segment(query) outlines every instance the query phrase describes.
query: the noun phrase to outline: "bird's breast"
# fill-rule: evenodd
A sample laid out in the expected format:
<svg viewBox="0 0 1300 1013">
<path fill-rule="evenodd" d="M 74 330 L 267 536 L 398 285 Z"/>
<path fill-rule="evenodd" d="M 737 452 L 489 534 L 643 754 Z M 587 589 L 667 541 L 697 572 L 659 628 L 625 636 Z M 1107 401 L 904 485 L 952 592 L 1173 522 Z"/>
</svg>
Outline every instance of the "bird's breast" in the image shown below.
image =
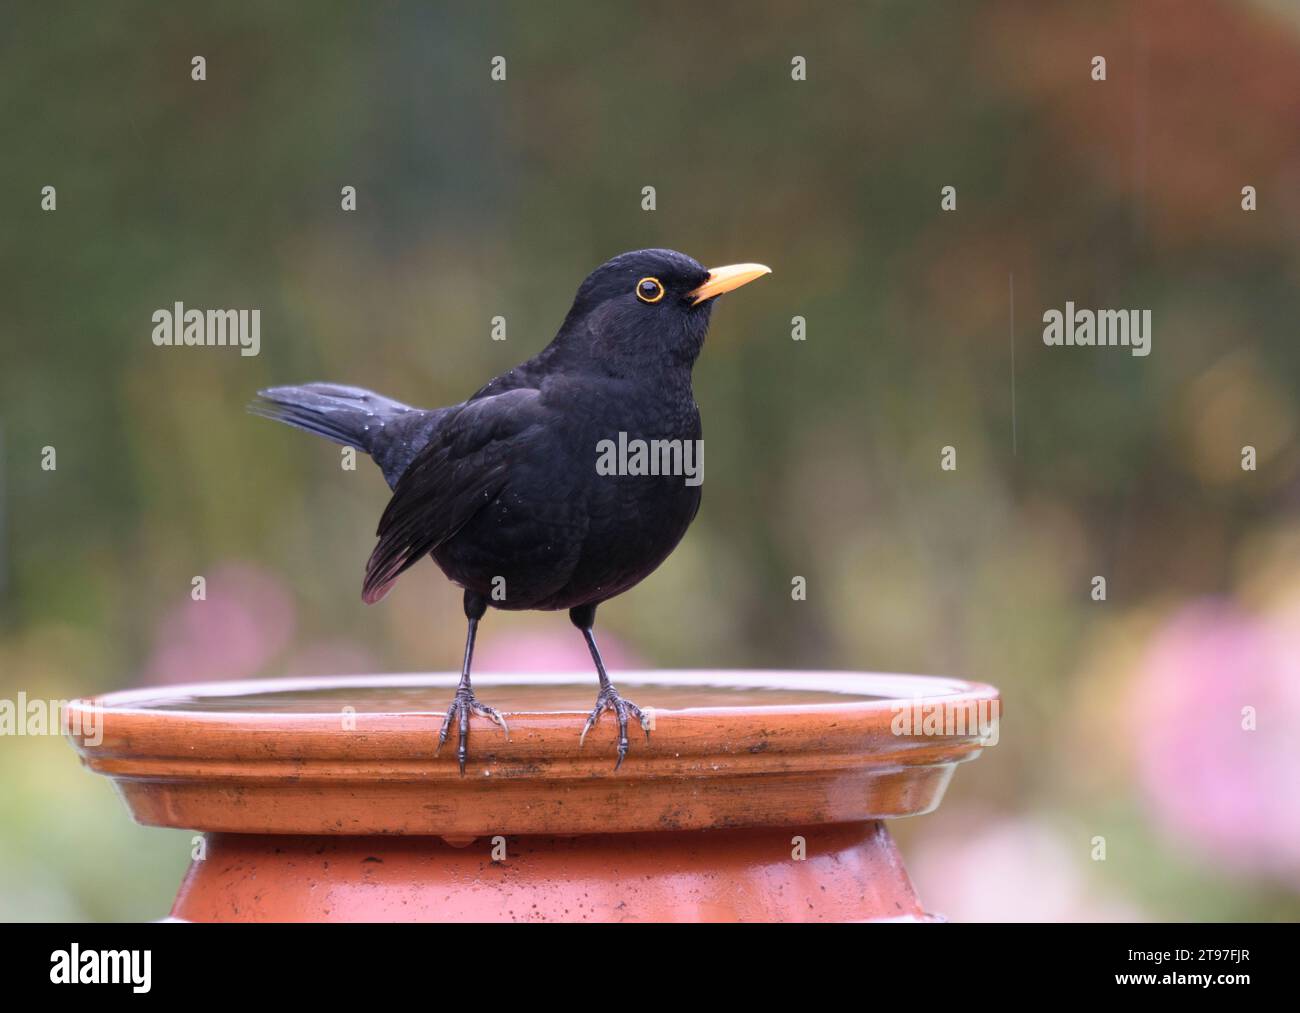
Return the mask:
<svg viewBox="0 0 1300 1013">
<path fill-rule="evenodd" d="M 655 570 L 681 541 L 701 502 L 704 461 L 699 415 L 692 401 L 686 406 L 638 405 L 631 399 L 589 396 L 584 403 L 571 403 L 563 422 L 552 429 L 545 442 L 512 459 L 504 488 L 455 537 L 435 553 L 435 558 L 454 581 L 485 594 L 499 607 L 555 609 L 601 601 L 627 590 Z M 505 588 L 493 600 L 491 588 Z"/>
</svg>

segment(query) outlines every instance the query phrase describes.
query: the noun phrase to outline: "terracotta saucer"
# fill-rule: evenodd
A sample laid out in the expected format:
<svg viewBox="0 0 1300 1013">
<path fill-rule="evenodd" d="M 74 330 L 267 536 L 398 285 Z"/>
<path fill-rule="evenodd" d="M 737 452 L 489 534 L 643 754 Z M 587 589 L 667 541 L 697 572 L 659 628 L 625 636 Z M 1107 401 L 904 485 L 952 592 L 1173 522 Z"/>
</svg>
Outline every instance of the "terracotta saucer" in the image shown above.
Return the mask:
<svg viewBox="0 0 1300 1013">
<path fill-rule="evenodd" d="M 86 767 L 112 779 L 133 817 L 142 824 L 205 831 L 204 844 L 177 896 L 172 916 L 189 920 L 852 920 L 925 917 L 882 820 L 928 812 L 938 805 L 956 766 L 996 741 L 1000 700 L 991 686 L 933 677 L 828 672 L 678 671 L 619 673 L 615 684 L 653 716 L 649 742 L 637 730 L 623 768 L 614 772 L 615 724 L 606 713 L 580 749 L 579 733 L 594 698 L 594 679 L 582 675 L 475 676 L 478 697 L 506 714 L 510 736 L 484 718 L 472 722 L 466 775 L 458 771 L 451 742 L 435 757 L 436 736 L 457 675 L 399 675 L 266 680 L 140 689 L 74 702 L 65 711 L 65 728 Z"/>
<path fill-rule="evenodd" d="M 607 713 L 579 749 L 579 734 L 594 697 L 593 680 L 577 676 L 476 676 L 476 692 L 507 715 L 510 737 L 484 718 L 472 720 L 467 774 L 459 775 L 451 743 L 436 757 L 433 748 L 456 675 L 397 675 L 266 680 L 152 688 L 113 693 L 69 706 L 69 721 L 93 719 L 86 708 L 102 708 L 103 740 L 91 746 L 84 735 L 71 737 L 87 768 L 113 779 L 134 818 L 141 824 L 238 833 L 454 835 L 621 832 L 833 823 L 917 815 L 936 808 L 957 763 L 976 757 L 988 738 L 973 720 L 957 735 L 894 734 L 900 710 L 937 704 L 952 712 L 996 705 L 997 691 L 985 685 L 929 677 L 826 672 L 680 671 L 622 673 L 616 685 L 653 714 L 650 742 L 636 729 L 627 761 L 614 773 L 615 724 Z"/>
</svg>

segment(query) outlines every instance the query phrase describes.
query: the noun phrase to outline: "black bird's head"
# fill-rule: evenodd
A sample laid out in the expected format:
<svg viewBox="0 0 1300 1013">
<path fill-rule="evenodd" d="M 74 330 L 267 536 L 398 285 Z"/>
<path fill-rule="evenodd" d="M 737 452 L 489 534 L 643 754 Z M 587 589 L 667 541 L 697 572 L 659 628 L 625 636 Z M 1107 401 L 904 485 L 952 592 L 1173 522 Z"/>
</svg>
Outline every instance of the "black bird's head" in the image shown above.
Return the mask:
<svg viewBox="0 0 1300 1013">
<path fill-rule="evenodd" d="M 582 283 L 556 341 L 585 358 L 617 373 L 657 365 L 692 365 L 701 351 L 715 298 L 771 271 L 761 264 L 741 264 L 709 270 L 685 254 L 665 249 L 646 249 L 620 254 L 594 270 Z"/>
</svg>

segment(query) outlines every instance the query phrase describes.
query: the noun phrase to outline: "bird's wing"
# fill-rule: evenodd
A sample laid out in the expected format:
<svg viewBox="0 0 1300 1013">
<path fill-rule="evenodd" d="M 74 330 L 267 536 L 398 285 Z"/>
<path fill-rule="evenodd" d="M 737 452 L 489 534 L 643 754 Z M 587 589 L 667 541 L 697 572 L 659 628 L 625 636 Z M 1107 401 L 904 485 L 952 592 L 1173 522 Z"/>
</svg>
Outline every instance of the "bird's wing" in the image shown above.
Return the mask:
<svg viewBox="0 0 1300 1013">
<path fill-rule="evenodd" d="M 544 424 L 546 412 L 537 389 L 514 389 L 452 408 L 398 481 L 377 528 L 378 542 L 367 563 L 362 597 L 368 604 L 382 599 L 402 572 L 452 536 L 499 493 L 506 481 L 512 450 L 521 435 Z"/>
</svg>

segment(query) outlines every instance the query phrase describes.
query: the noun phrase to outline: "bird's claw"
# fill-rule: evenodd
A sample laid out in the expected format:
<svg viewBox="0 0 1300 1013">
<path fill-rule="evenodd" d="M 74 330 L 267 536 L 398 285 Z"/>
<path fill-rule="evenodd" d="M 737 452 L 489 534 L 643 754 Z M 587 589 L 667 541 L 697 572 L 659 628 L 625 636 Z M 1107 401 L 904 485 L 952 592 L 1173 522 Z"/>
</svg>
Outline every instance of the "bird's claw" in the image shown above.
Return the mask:
<svg viewBox="0 0 1300 1013">
<path fill-rule="evenodd" d="M 619 769 L 629 749 L 628 724 L 629 713 L 637 719 L 646 735 L 647 743 L 650 739 L 651 722 L 646 714 L 635 704 L 619 695 L 612 685 L 602 688 L 598 695 L 595 706 L 589 715 L 580 736 L 580 750 L 589 731 L 593 728 L 601 714 L 607 710 L 613 711 L 617 717 L 618 727 L 618 744 L 615 771 Z"/>
<path fill-rule="evenodd" d="M 458 724 L 458 736 L 457 757 L 460 773 L 464 776 L 467 757 L 467 743 L 470 714 L 488 718 L 500 726 L 509 740 L 509 729 L 505 720 L 497 710 L 478 701 L 470 689 L 458 688 L 445 716 L 438 737 L 438 742 L 435 751 L 435 757 L 446 741 L 453 721 Z"/>
</svg>

